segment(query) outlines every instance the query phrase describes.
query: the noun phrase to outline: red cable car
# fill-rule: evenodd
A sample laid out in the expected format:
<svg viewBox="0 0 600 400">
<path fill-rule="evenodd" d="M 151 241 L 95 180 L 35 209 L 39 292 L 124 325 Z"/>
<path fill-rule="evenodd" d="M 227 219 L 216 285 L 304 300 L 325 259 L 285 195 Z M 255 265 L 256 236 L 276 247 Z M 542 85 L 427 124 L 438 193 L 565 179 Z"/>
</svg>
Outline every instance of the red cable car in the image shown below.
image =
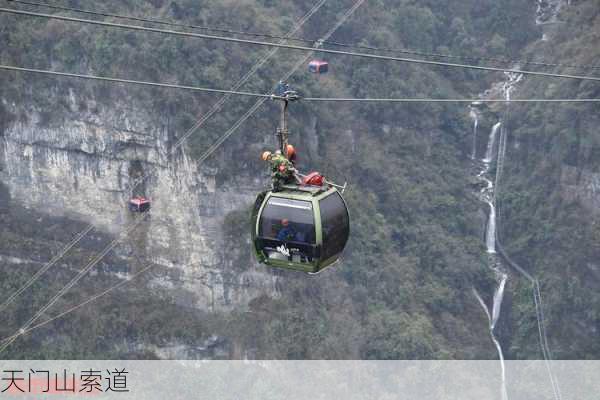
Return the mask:
<svg viewBox="0 0 600 400">
<path fill-rule="evenodd" d="M 130 211 L 134 212 L 138 212 L 141 213 L 146 212 L 151 209 L 150 208 L 151 204 L 150 200 L 145 198 L 141 196 L 137 196 L 129 200 L 129 207 Z"/>
<path fill-rule="evenodd" d="M 319 60 L 314 60 L 309 63 L 309 71 L 312 73 L 324 73 L 328 72 L 328 62 Z"/>
</svg>

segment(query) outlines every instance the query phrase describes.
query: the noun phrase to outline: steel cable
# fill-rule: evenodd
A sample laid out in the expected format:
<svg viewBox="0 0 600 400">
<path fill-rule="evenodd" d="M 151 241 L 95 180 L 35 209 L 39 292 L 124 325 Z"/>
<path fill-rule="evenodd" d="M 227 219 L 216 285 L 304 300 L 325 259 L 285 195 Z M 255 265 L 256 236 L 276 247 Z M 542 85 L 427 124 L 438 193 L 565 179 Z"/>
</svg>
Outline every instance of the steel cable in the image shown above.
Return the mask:
<svg viewBox="0 0 600 400">
<path fill-rule="evenodd" d="M 65 312 L 61 313 L 47 321 L 39 324 L 34 327 L 31 326 L 35 320 L 32 318 L 28 326 L 24 326 L 14 334 L 1 340 L 0 343 L 5 343 L 0 348 L 0 353 L 3 351 L 20 336 L 61 317 L 103 296 L 124 285 L 125 281 L 120 283 L 109 288 L 97 295 L 93 296 L 84 302 L 71 308 Z M 200 159 L 204 160 L 218 148 L 217 142 L 220 144 L 229 136 L 264 103 L 266 99 L 261 98 L 248 110 L 244 116 L 237 121 L 220 139 L 203 154 Z M 324 37 L 329 37 L 344 23 L 365 0 L 358 0 L 344 15 L 338 22 Z M 294 66 L 294 68 L 285 75 L 283 80 L 287 80 L 295 71 L 305 64 L 306 60 L 312 54 L 309 54 Z M 131 277 L 133 278 L 139 276 L 143 272 L 149 270 L 152 266 L 147 266 Z"/>
<path fill-rule="evenodd" d="M 185 140 L 209 118 L 215 113 L 219 111 L 231 92 L 236 91 L 240 87 L 271 57 L 279 50 L 273 48 L 268 55 L 255 64 L 251 70 L 234 85 L 233 89 L 219 100 L 203 118 L 199 121 L 190 129 L 186 133 L 176 144 L 171 150 L 172 155 Z M 69 250 L 84 237 L 87 233 L 93 229 L 93 225 L 89 225 L 86 229 L 79 233 L 75 239 L 59 253 L 59 256 L 55 257 L 47 264 L 43 267 L 43 271 L 34 275 L 25 286 L 22 287 L 4 303 L 7 305 L 9 303 L 32 284 L 46 271 L 56 263 Z M 291 35 L 298 31 L 314 13 L 315 13 L 325 4 L 327 0 L 320 0 L 298 21 L 289 33 Z M 35 318 L 29 321 L 26 325 L 20 329 L 15 338 L 21 334 L 31 326 L 35 320 Z M 14 338 L 0 348 L 0 353 L 14 341 Z M 116 244 L 111 243 L 105 250 L 110 247 L 109 252 Z M 54 303 L 58 298 L 55 296 L 51 302 Z M 211 152 L 207 152 L 204 158 L 208 157 Z M 146 174 L 144 180 L 150 175 Z M 142 182 L 140 181 L 134 188 Z M 216 150 L 216 146 L 212 151 Z"/>
<path fill-rule="evenodd" d="M 121 15 L 110 13 L 67 7 L 51 4 L 20 0 L 5 0 L 9 2 L 64 11 L 121 19 L 181 28 L 203 30 L 238 35 L 270 38 L 271 39 L 282 39 L 304 43 L 313 44 L 319 40 L 316 39 L 280 36 L 266 33 L 262 33 L 243 31 L 206 26 L 200 26 L 192 24 L 177 23 L 153 18 L 145 18 Z M 406 54 L 419 56 L 452 59 L 479 60 L 497 63 L 502 63 L 516 65 L 533 65 L 543 67 L 600 70 L 600 66 L 592 65 L 578 65 L 540 61 L 517 60 L 506 58 L 501 58 L 482 56 L 467 56 L 452 54 L 433 53 L 408 49 L 385 48 L 379 47 L 353 44 L 334 41 L 322 41 L 321 39 L 320 44 L 347 48 L 391 53 Z"/>
<path fill-rule="evenodd" d="M 392 61 L 437 66 L 495 72 L 507 72 L 542 77 L 547 77 L 595 81 L 600 81 L 600 77 L 533 71 L 510 68 L 501 68 L 467 64 L 445 62 L 398 57 L 343 51 L 294 45 L 235 38 L 196 33 L 160 29 L 141 26 L 115 23 L 54 15 L 50 14 L 37 13 L 5 8 L 0 8 L 0 12 L 9 13 L 19 15 L 53 19 L 71 22 L 82 23 L 114 28 L 126 29 L 147 32 L 159 33 L 184 37 L 190 37 L 244 44 L 249 44 L 261 46 L 285 48 L 294 50 L 332 54 L 349 56 L 370 59 Z"/>
</svg>

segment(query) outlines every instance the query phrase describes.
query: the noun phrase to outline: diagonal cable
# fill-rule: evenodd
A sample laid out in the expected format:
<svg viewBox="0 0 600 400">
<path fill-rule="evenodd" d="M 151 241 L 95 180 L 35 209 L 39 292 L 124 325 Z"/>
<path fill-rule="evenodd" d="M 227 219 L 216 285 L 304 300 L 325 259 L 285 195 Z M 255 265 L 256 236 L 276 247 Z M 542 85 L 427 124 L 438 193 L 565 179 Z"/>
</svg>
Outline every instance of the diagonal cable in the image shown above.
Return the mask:
<svg viewBox="0 0 600 400">
<path fill-rule="evenodd" d="M 280 50 L 276 48 L 271 50 L 268 54 L 252 67 L 252 69 L 236 84 L 232 87 L 230 91 L 222 91 L 228 93 L 219 100 L 205 116 L 201 119 L 191 128 L 186 133 L 175 145 L 172 150 L 172 153 L 193 133 L 199 128 L 213 115 L 220 110 L 229 97 L 229 94 L 233 94 L 272 57 Z M 42 275 L 62 258 L 71 249 L 85 237 L 94 227 L 90 224 L 75 236 L 75 238 L 47 263 L 34 274 L 27 282 L 4 301 L 0 306 L 0 312 L 4 310 L 17 297 L 38 280 Z M 290 36 L 296 33 L 306 22 L 309 18 L 323 6 L 327 0 L 320 0 L 299 20 L 288 34 Z M 136 81 L 129 81 L 129 83 L 136 83 L 156 85 L 152 83 Z M 148 176 L 140 178 L 142 180 L 131 189 L 135 189 Z M 177 85 L 167 85 L 170 87 L 177 87 Z M 0 65 L 0 70 L 4 67 Z M 177 88 L 186 88 L 180 86 Z"/>
<path fill-rule="evenodd" d="M 34 283 L 48 270 L 60 260 L 65 254 L 85 237 L 95 226 L 91 224 L 77 234 L 75 238 L 47 263 L 39 270 L 21 287 L 0 305 L 0 312 L 4 309 L 17 297 Z M 178 140 L 171 150 L 171 154 L 174 154 L 177 149 L 183 144 L 185 140 L 199 128 L 213 115 L 220 110 L 229 97 L 227 93 L 212 107 L 208 113 L 204 116 Z M 269 50 L 269 53 L 253 66 L 250 71 L 243 76 L 232 88 L 231 91 L 236 91 L 244 84 L 271 58 L 280 50 L 277 48 Z M 294 26 L 287 35 L 289 36 L 293 35 L 300 30 L 305 23 L 325 4 L 327 0 L 320 0 L 301 18 L 294 24 Z M 131 190 L 132 190 L 140 184 L 150 175 L 146 174 Z"/>
<path fill-rule="evenodd" d="M 97 255 L 68 283 L 45 305 L 37 311 L 35 315 L 28 320 L 18 332 L 22 332 L 29 327 L 51 307 L 83 277 L 105 257 L 121 240 L 121 239 L 147 219 L 150 213 L 146 213 L 143 218 L 140 218 L 134 223 L 129 226 L 108 245 L 104 248 L 102 252 Z M 17 336 L 0 346 L 0 354 L 11 344 L 16 340 Z"/>
<path fill-rule="evenodd" d="M 23 327 L 16 333 L 6 338 L 0 340 L 0 343 L 5 343 L 0 348 L 0 354 L 20 336 L 25 334 L 38 327 L 44 326 L 48 323 L 65 315 L 103 296 L 124 285 L 124 281 L 109 288 L 101 293 L 90 298 L 84 302 L 78 305 L 73 307 L 65 312 L 58 314 L 57 316 L 32 327 L 34 321 L 30 320 L 29 324 Z M 259 99 L 230 129 L 207 150 L 199 159 L 203 161 L 215 151 L 227 138 L 233 134 L 242 123 L 246 120 L 264 103 L 265 99 Z M 358 0 L 341 18 L 334 27 L 327 32 L 324 38 L 327 39 L 355 12 L 358 7 L 363 4 L 365 0 Z M 305 64 L 307 59 L 313 54 L 311 52 L 299 62 L 284 76 L 282 80 L 286 80 L 301 67 Z M 139 275 L 143 272 L 149 270 L 151 266 L 147 266 L 134 275 L 131 280 Z"/>
</svg>

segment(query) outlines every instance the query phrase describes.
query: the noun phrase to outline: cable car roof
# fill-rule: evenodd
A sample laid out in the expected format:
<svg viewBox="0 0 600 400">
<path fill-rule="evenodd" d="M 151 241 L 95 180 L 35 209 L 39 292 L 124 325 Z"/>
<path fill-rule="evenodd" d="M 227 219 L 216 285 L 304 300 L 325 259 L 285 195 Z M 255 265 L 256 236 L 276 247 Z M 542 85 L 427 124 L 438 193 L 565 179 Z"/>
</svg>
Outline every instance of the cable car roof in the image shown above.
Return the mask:
<svg viewBox="0 0 600 400">
<path fill-rule="evenodd" d="M 310 195 L 311 197 L 315 197 L 328 192 L 337 190 L 335 188 L 328 186 L 296 185 L 289 184 L 282 186 L 283 190 L 277 192 L 273 192 L 273 196 L 285 197 L 290 196 L 294 196 L 306 197 L 306 195 Z"/>
</svg>

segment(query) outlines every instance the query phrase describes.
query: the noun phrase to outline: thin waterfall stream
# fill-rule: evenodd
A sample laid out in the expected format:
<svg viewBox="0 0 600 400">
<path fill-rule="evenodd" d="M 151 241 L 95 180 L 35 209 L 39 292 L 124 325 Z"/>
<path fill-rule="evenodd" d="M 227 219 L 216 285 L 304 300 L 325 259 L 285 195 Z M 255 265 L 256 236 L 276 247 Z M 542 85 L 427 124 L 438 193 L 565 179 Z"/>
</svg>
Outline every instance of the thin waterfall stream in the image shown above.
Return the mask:
<svg viewBox="0 0 600 400">
<path fill-rule="evenodd" d="M 476 180 L 482 184 L 478 194 L 479 199 L 487 205 L 489 210 L 485 232 L 485 242 L 488 255 L 488 266 L 495 273 L 497 284 L 492 300 L 491 308 L 488 306 L 478 292 L 474 288 L 474 294 L 488 317 L 490 336 L 497 350 L 502 372 L 502 378 L 501 395 L 503 400 L 508 400 L 506 381 L 504 356 L 502 346 L 496 335 L 496 329 L 500 315 L 506 284 L 508 280 L 507 270 L 500 259 L 496 254 L 497 221 L 496 195 L 499 181 L 502 173 L 506 144 L 506 130 L 501 117 L 493 126 L 489 134 L 485 153 L 483 158 L 477 158 L 477 148 L 476 144 L 477 130 L 481 116 L 481 111 L 476 104 L 470 107 L 470 117 L 474 120 L 473 141 L 473 149 L 472 156 Z M 506 81 L 502 82 L 498 87 L 506 100 L 510 100 L 510 96 L 515 87 L 522 79 L 522 75 L 506 73 Z M 490 176 L 490 170 L 495 159 L 496 169 L 494 177 Z M 508 117 L 505 113 L 504 118 Z"/>
<path fill-rule="evenodd" d="M 473 143 L 471 159 L 475 159 L 476 155 L 477 135 L 478 124 L 479 118 L 479 113 L 476 108 L 472 107 L 470 109 L 470 116 L 473 120 Z"/>
<path fill-rule="evenodd" d="M 473 139 L 471 156 L 474 174 L 480 188 L 477 194 L 480 201 L 486 204 L 489 210 L 484 238 L 488 257 L 488 266 L 495 273 L 497 285 L 492 299 L 492 303 L 489 307 L 474 287 L 474 295 L 484 310 L 489 322 L 489 329 L 491 338 L 497 350 L 501 366 L 501 396 L 503 400 L 508 400 L 504 353 L 500 342 L 497 338 L 496 333 L 506 285 L 508 281 L 507 267 L 496 253 L 496 248 L 501 249 L 498 239 L 497 224 L 499 217 L 496 199 L 500 184 L 504 167 L 507 142 L 507 127 L 509 103 L 512 93 L 523 79 L 523 74 L 504 72 L 505 79 L 492 85 L 491 88 L 479 95 L 481 99 L 497 98 L 502 97 L 506 100 L 504 112 L 494 109 L 497 120 L 493 125 L 491 129 L 483 158 L 477 158 L 477 135 L 478 127 L 483 123 L 483 117 L 491 113 L 483 113 L 484 104 L 478 101 L 472 103 L 469 109 L 469 115 L 473 122 Z M 560 400 L 561 396 L 560 389 L 548 363 L 549 355 L 543 320 L 542 307 L 539 294 L 540 290 L 538 281 L 509 259 L 507 262 L 521 274 L 533 283 L 537 322 L 540 333 L 540 342 L 546 363 L 555 399 Z M 535 21 L 536 25 L 552 25 L 558 22 L 558 14 L 563 7 L 570 5 L 570 0 L 536 0 L 537 6 Z M 549 41 L 549 32 L 545 27 L 540 41 Z M 490 173 L 495 160 L 495 177 Z M 517 64 L 513 69 L 520 69 Z"/>
</svg>

